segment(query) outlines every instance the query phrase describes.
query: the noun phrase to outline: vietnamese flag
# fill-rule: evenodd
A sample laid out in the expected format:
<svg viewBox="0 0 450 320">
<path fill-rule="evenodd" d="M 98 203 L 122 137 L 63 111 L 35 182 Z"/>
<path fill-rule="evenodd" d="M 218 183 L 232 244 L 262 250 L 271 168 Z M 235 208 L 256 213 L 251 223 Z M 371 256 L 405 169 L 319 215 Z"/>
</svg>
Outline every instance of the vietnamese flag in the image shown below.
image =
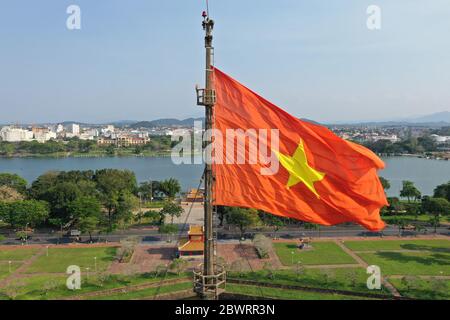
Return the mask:
<svg viewBox="0 0 450 320">
<path fill-rule="evenodd" d="M 214 190 L 214 204 L 219 205 L 256 208 L 276 215 L 324 225 L 333 225 L 346 222 L 355 222 L 372 231 L 382 230 L 385 225 L 379 214 L 380 208 L 387 205 L 385 193 L 377 175 L 377 170 L 384 168 L 384 163 L 371 151 L 364 147 L 340 138 L 325 127 L 297 119 L 252 91 L 221 71 L 214 68 L 214 79 L 217 101 L 214 107 L 214 126 L 225 138 L 227 129 L 240 129 L 245 131 L 251 129 L 279 129 L 279 149 L 274 151 L 268 138 L 268 148 L 279 161 L 278 171 L 271 175 L 261 175 L 261 169 L 267 167 L 267 163 L 213 163 L 213 170 L 215 177 Z M 224 146 L 223 157 L 228 157 Z M 247 156 L 249 146 L 245 145 L 246 150 Z"/>
</svg>

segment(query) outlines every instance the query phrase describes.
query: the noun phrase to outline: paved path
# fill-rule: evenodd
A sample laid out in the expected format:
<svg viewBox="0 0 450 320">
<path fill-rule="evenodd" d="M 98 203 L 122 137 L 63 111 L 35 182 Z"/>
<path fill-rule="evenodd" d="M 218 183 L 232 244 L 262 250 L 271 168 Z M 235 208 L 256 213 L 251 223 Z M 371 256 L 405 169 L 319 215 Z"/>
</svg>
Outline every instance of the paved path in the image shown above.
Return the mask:
<svg viewBox="0 0 450 320">
<path fill-rule="evenodd" d="M 365 270 L 370 265 L 361 258 L 354 252 L 347 247 L 345 246 L 343 242 L 338 240 L 334 240 L 335 243 L 340 247 L 348 254 L 356 260 L 360 266 L 362 266 Z M 385 277 L 382 277 L 382 282 L 383 284 L 391 293 L 393 295 L 396 297 L 401 297 L 401 295 L 397 289 L 390 283 L 389 283 Z"/>
</svg>

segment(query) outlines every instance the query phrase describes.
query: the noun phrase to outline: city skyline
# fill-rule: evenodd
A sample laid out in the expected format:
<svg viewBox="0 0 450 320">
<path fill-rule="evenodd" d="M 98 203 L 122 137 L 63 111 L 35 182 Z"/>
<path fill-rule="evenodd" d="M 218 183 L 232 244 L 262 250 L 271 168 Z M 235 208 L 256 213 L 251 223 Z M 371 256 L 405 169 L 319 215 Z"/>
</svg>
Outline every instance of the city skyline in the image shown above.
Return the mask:
<svg viewBox="0 0 450 320">
<path fill-rule="evenodd" d="M 240 81 L 295 116 L 325 123 L 348 121 L 372 121 L 413 116 L 449 110 L 450 94 L 446 88 L 450 75 L 450 63 L 444 56 L 450 49 L 444 38 L 450 24 L 446 18 L 450 10 L 445 1 L 435 1 L 424 10 L 419 1 L 378 1 L 382 14 L 381 30 L 371 31 L 366 26 L 368 1 L 333 2 L 325 4 L 284 0 L 276 3 L 268 1 L 226 2 L 210 1 L 211 13 L 216 22 L 215 34 L 216 64 Z M 82 10 L 82 30 L 69 31 L 66 27 L 67 8 L 73 1 L 49 1 L 45 3 L 5 2 L 0 14 L 0 35 L 4 41 L 0 66 L 0 107 L 3 112 L 1 123 L 39 123 L 68 121 L 102 123 L 124 120 L 152 120 L 162 118 L 185 118 L 202 116 L 203 110 L 195 105 L 194 85 L 203 79 L 203 37 L 200 24 L 204 1 L 160 3 L 144 1 L 99 1 L 95 3 L 81 0 L 75 2 Z"/>
</svg>

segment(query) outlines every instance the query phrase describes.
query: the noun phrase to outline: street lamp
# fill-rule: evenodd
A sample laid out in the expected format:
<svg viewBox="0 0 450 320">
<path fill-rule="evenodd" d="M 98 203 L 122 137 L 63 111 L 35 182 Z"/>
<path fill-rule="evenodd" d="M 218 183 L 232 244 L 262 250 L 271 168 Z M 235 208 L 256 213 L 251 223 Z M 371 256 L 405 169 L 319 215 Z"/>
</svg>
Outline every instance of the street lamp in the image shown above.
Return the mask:
<svg viewBox="0 0 450 320">
<path fill-rule="evenodd" d="M 60 231 L 60 241 L 62 245 L 63 231 L 63 223 L 61 223 L 60 228 L 61 226 Z"/>
<path fill-rule="evenodd" d="M 28 231 L 28 224 L 30 223 L 26 223 L 25 228 L 25 242 L 27 246 L 28 244 L 28 234 L 27 229 Z"/>
</svg>

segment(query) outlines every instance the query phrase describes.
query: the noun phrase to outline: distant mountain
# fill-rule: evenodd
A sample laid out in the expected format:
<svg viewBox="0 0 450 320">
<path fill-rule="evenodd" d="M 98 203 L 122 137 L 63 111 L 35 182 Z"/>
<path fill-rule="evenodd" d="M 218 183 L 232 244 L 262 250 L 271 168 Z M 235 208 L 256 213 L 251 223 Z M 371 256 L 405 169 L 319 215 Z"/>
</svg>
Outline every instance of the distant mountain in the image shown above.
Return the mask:
<svg viewBox="0 0 450 320">
<path fill-rule="evenodd" d="M 450 125 L 450 111 L 442 111 L 444 112 L 440 112 L 422 116 L 410 119 L 408 122 L 423 123 L 440 122 L 449 123 Z"/>
<path fill-rule="evenodd" d="M 334 126 L 343 127 L 345 126 L 358 127 L 416 127 L 439 128 L 446 127 L 450 126 L 450 123 L 446 122 L 417 122 L 395 121 L 382 121 L 378 122 L 351 122 L 347 123 L 343 122 L 335 123 L 328 123 L 325 125 L 330 127 Z"/>
<path fill-rule="evenodd" d="M 190 127 L 194 126 L 194 122 L 197 121 L 204 121 L 204 118 L 188 118 L 183 120 L 168 118 L 164 119 L 160 119 L 151 121 L 145 121 L 137 122 L 129 126 L 132 128 L 144 128 L 165 127 L 177 127 L 181 126 L 186 127 Z"/>
<path fill-rule="evenodd" d="M 450 126 L 450 111 L 445 111 L 422 116 L 403 118 L 398 118 L 382 120 L 374 121 L 347 121 L 349 122 L 340 121 L 332 123 L 329 123 L 329 125 L 335 125 L 342 126 L 346 125 L 357 126 L 413 126 L 439 127 Z"/>
<path fill-rule="evenodd" d="M 134 120 L 117 120 L 119 121 L 114 121 L 110 123 L 113 125 L 119 126 L 132 125 L 136 123 L 140 121 Z"/>
</svg>

